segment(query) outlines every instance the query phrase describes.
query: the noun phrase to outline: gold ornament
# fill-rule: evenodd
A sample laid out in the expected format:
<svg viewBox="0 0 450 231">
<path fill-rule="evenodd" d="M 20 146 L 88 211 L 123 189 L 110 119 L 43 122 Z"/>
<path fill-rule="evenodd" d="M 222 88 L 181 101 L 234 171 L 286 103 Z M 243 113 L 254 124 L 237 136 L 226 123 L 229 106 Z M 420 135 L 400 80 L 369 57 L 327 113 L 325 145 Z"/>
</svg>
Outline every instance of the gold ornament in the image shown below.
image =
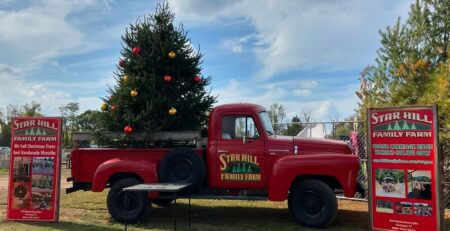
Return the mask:
<svg viewBox="0 0 450 231">
<path fill-rule="evenodd" d="M 108 105 L 106 103 L 102 103 L 101 107 L 100 107 L 102 111 L 107 111 L 108 109 Z"/>
<path fill-rule="evenodd" d="M 173 116 L 174 115 L 178 112 L 177 111 L 174 107 L 170 107 L 172 108 L 168 111 L 169 113 L 169 115 Z"/>
<path fill-rule="evenodd" d="M 123 81 L 127 82 L 129 79 L 128 75 L 125 74 L 123 77 Z"/>
<path fill-rule="evenodd" d="M 132 97 L 136 97 L 138 94 L 137 90 L 135 89 L 131 91 L 130 94 Z"/>
<path fill-rule="evenodd" d="M 170 51 L 168 54 L 168 55 L 170 59 L 174 59 L 176 57 L 176 53 L 174 51 Z"/>
</svg>

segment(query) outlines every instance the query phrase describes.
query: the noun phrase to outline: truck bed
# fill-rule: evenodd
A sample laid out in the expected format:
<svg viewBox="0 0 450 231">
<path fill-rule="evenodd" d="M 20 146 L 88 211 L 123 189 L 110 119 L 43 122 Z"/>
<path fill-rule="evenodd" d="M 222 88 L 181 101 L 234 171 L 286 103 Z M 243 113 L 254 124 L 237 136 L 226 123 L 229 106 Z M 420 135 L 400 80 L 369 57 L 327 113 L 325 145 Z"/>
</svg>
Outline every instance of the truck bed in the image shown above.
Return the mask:
<svg viewBox="0 0 450 231">
<path fill-rule="evenodd" d="M 121 159 L 127 159 L 131 160 L 134 159 L 142 161 L 147 161 L 155 163 L 159 163 L 167 152 L 171 150 L 162 148 L 158 149 L 134 149 L 136 148 L 128 149 L 102 148 L 81 148 L 77 149 L 74 149 L 71 154 L 72 165 L 71 174 L 71 179 L 75 182 L 91 183 L 95 172 L 99 165 L 109 160 L 118 158 Z M 200 154 L 204 159 L 204 149 L 200 148 L 194 149 L 193 150 Z"/>
</svg>

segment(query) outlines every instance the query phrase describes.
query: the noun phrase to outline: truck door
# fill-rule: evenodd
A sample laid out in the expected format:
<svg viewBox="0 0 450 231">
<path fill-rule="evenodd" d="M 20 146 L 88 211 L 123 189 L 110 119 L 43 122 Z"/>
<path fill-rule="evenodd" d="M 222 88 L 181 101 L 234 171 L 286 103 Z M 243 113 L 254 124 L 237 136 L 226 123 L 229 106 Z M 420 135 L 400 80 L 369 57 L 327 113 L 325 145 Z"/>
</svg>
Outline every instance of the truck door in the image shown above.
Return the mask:
<svg viewBox="0 0 450 231">
<path fill-rule="evenodd" d="M 217 150 L 217 162 L 215 174 L 217 186 L 225 188 L 263 188 L 266 177 L 264 173 L 265 142 L 261 132 L 262 131 L 254 121 L 258 121 L 250 115 L 242 114 L 231 114 L 222 116 L 222 124 L 218 141 Z"/>
</svg>

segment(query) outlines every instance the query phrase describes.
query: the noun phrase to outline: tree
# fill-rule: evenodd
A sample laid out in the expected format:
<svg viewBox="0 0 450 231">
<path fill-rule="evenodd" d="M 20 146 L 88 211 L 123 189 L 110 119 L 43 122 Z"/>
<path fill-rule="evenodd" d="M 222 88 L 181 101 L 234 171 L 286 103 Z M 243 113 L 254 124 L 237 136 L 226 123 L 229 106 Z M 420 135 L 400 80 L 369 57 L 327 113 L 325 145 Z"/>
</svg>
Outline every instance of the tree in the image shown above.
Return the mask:
<svg viewBox="0 0 450 231">
<path fill-rule="evenodd" d="M 301 120 L 305 123 L 309 123 L 313 121 L 312 116 L 313 109 L 309 108 L 302 108 L 301 111 L 300 116 L 301 114 Z"/>
<path fill-rule="evenodd" d="M 110 96 L 103 99 L 104 103 L 101 108 L 105 112 L 103 118 L 109 131 L 123 131 L 128 124 L 134 131 L 146 132 L 149 142 L 154 133 L 161 131 L 176 131 L 197 130 L 206 124 L 208 113 L 212 108 L 212 104 L 216 102 L 216 97 L 210 95 L 210 92 L 205 89 L 210 83 L 211 77 L 202 78 L 200 75 L 201 71 L 202 55 L 191 47 L 190 42 L 182 26 L 173 27 L 174 14 L 170 12 L 168 4 L 157 5 L 156 13 L 137 20 L 136 24 L 129 26 L 122 37 L 123 47 L 121 53 L 122 57 L 118 64 L 116 73 L 114 74 L 117 84 L 109 89 Z"/>
<path fill-rule="evenodd" d="M 76 120 L 77 118 L 76 113 L 78 112 L 79 108 L 79 104 L 76 102 L 71 102 L 66 105 L 58 107 L 61 114 L 63 120 L 62 121 L 64 129 L 63 128 L 64 133 L 64 137 L 63 144 L 64 147 L 72 147 L 72 133 L 77 130 L 77 125 Z"/>
<path fill-rule="evenodd" d="M 77 122 L 77 127 L 80 132 L 92 132 L 96 133 L 101 132 L 100 128 L 108 126 L 106 125 L 108 124 L 101 124 L 104 123 L 102 112 L 98 111 L 96 111 L 88 110 L 77 116 L 76 120 Z"/>
<path fill-rule="evenodd" d="M 276 103 L 272 103 L 267 111 L 269 117 L 273 125 L 274 129 L 277 134 L 279 134 L 285 130 L 284 125 L 282 124 L 286 116 L 285 108 L 284 105 Z"/>
<path fill-rule="evenodd" d="M 449 10 L 450 0 L 417 0 L 411 6 L 408 19 L 403 25 L 399 19 L 393 27 L 387 27 L 385 31 L 380 32 L 381 38 L 381 47 L 378 51 L 378 56 L 374 65 L 368 66 L 360 75 L 361 86 L 358 95 L 361 99 L 359 110 L 359 116 L 364 119 L 367 108 L 371 107 L 438 103 L 441 127 L 450 125 L 450 117 L 444 115 L 450 114 L 450 102 L 449 93 L 450 81 L 448 57 L 450 53 L 449 47 L 450 27 L 450 14 Z M 445 136 L 445 132 L 440 134 Z"/>
<path fill-rule="evenodd" d="M 11 122 L 14 117 L 23 116 L 33 117 L 34 116 L 44 116 L 41 112 L 41 105 L 33 100 L 31 103 L 20 106 L 11 104 L 6 106 L 5 110 L 0 110 L 0 125 L 1 129 L 0 136 L 0 146 L 10 146 L 11 138 Z"/>
<path fill-rule="evenodd" d="M 450 133 L 448 129 L 450 124 L 450 68 L 448 57 L 450 53 L 450 14 L 449 10 L 450 0 L 417 0 L 410 8 L 409 16 L 405 23 L 401 25 L 400 18 L 393 27 L 387 27 L 386 31 L 380 32 L 382 45 L 378 52 L 376 63 L 365 68 L 360 74 L 360 88 L 357 94 L 361 100 L 358 112 L 359 119 L 365 120 L 367 108 L 418 104 L 426 105 L 436 103 L 439 108 L 439 152 L 448 154 L 450 150 Z"/>
<path fill-rule="evenodd" d="M 303 126 L 302 122 L 298 116 L 294 116 L 291 121 L 291 123 L 287 125 L 286 135 L 292 136 L 296 136 L 302 129 L 303 131 L 304 125 Z"/>
<path fill-rule="evenodd" d="M 29 104 L 27 104 L 23 105 L 20 111 L 20 115 L 22 116 L 35 117 L 43 116 L 43 114 L 41 114 L 41 105 L 38 103 L 34 101 L 33 101 Z"/>
</svg>

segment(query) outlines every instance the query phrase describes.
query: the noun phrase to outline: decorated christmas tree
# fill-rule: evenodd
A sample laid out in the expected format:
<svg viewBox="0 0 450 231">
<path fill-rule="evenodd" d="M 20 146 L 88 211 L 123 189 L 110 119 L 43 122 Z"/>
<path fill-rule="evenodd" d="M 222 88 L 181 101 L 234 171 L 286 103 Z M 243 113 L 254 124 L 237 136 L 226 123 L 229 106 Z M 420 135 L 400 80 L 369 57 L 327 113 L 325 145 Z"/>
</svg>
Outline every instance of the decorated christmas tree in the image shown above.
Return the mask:
<svg viewBox="0 0 450 231">
<path fill-rule="evenodd" d="M 212 77 L 202 77 L 200 67 L 202 55 L 193 49 L 185 31 L 181 25 L 177 27 L 173 26 L 174 14 L 170 12 L 167 2 L 162 5 L 158 5 L 155 13 L 138 20 L 135 24 L 129 26 L 122 37 L 123 47 L 117 66 L 117 71 L 113 74 L 118 83 L 109 89 L 110 96 L 103 99 L 102 110 L 108 125 L 107 130 L 112 131 L 122 131 L 128 134 L 136 132 L 145 132 L 149 140 L 155 132 L 166 131 L 179 131 L 198 130 L 206 124 L 208 114 L 216 100 L 206 88 L 210 83 Z"/>
</svg>

